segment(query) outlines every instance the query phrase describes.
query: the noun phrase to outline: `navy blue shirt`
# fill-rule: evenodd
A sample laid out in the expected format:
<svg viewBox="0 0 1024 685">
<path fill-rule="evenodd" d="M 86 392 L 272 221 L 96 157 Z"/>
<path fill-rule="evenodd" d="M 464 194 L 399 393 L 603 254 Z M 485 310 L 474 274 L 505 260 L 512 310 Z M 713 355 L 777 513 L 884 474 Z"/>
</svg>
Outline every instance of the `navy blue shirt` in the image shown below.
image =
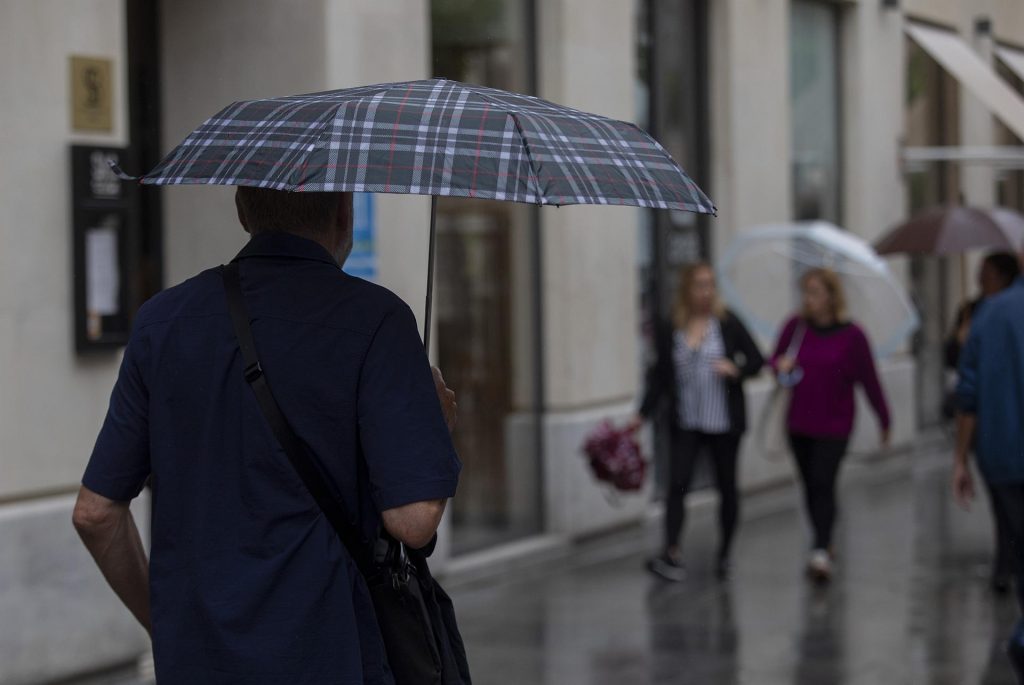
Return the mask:
<svg viewBox="0 0 1024 685">
<path fill-rule="evenodd" d="M 220 276 L 211 269 L 154 297 L 140 309 L 112 395 L 109 410 L 82 482 L 87 488 L 116 501 L 132 500 L 151 477 L 153 504 L 150 580 L 154 649 L 158 681 L 163 685 L 182 683 L 335 683 L 340 684 L 391 683 L 379 632 L 363 578 L 273 437 L 246 382 Z M 330 486 L 370 534 L 378 528 L 380 511 L 409 503 L 454 496 L 460 467 L 443 416 L 414 316 L 406 304 L 389 291 L 345 274 L 321 245 L 289 233 L 255 236 L 237 257 L 255 342 L 269 385 L 294 430 L 309 445 Z"/>
<path fill-rule="evenodd" d="M 974 315 L 968 340 L 961 355 L 957 392 L 960 410 L 977 415 L 976 454 L 979 467 L 990 482 L 999 485 L 1024 483 L 1024 343 L 1024 278 L 1018 278 L 1011 287 L 982 301 Z"/>
</svg>

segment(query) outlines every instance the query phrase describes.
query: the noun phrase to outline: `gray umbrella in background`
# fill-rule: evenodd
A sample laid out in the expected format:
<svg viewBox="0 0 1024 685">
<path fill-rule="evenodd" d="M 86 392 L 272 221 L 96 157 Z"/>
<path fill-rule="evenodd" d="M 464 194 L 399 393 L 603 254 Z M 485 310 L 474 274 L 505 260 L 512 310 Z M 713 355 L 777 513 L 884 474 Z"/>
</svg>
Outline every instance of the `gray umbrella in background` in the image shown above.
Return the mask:
<svg viewBox="0 0 1024 685">
<path fill-rule="evenodd" d="M 969 250 L 982 248 L 999 249 L 1015 252 L 1024 251 L 1024 216 L 1015 211 L 1005 208 L 992 209 L 958 206 L 939 206 L 921 212 L 906 222 L 896 226 L 875 244 L 878 254 L 895 254 L 942 255 L 961 254 Z"/>
<path fill-rule="evenodd" d="M 133 178 L 117 170 L 123 178 L 153 185 L 197 184 L 242 185 L 298 192 L 360 192 L 431 195 L 430 244 L 424 342 L 429 346 L 437 196 L 465 197 L 548 205 L 593 204 L 669 209 L 714 214 L 716 208 L 660 144 L 635 125 L 565 107 L 529 96 L 440 79 L 376 85 L 310 94 L 236 102 L 205 121 L 148 174 Z"/>
<path fill-rule="evenodd" d="M 971 250 L 982 249 L 1003 250 L 1016 253 L 1024 252 L 1024 215 L 1007 208 L 984 208 L 952 205 L 932 207 L 919 213 L 907 221 L 894 227 L 875 244 L 878 253 L 885 255 L 902 254 L 938 256 L 959 255 L 960 268 L 961 296 L 966 299 L 969 289 L 969 279 L 966 253 Z"/>
</svg>

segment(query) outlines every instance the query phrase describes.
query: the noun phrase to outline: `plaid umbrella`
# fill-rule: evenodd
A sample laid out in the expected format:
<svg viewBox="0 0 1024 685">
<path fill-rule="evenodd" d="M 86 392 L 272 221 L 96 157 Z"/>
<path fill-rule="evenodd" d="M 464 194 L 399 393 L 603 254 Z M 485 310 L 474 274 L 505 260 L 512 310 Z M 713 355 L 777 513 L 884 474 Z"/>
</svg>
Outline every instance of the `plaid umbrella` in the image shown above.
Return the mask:
<svg viewBox="0 0 1024 685">
<path fill-rule="evenodd" d="M 624 205 L 714 213 L 714 205 L 659 144 L 635 125 L 567 108 L 534 97 L 440 79 L 364 87 L 234 103 L 201 124 L 152 171 L 139 178 L 142 183 L 161 185 L 182 184 L 249 185 L 289 191 L 342 191 L 471 197 L 549 205 L 590 204 Z"/>
<path fill-rule="evenodd" d="M 661 145 L 635 125 L 568 108 L 533 97 L 440 79 L 371 86 L 234 103 L 204 122 L 148 174 L 133 178 L 117 170 L 123 178 L 156 185 L 191 184 L 243 185 L 302 192 L 351 191 L 432 195 L 431 254 L 433 250 L 437 196 L 468 197 L 549 205 L 589 204 L 633 206 L 714 213 L 716 208 Z M 428 332 L 429 328 L 430 277 L 428 284 Z"/>
</svg>

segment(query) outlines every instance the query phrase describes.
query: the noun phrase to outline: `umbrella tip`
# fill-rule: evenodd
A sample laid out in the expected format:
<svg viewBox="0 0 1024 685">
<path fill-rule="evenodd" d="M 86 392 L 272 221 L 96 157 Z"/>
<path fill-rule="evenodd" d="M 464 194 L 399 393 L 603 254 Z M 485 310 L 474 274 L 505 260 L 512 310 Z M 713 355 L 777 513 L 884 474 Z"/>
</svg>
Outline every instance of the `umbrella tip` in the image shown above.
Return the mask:
<svg viewBox="0 0 1024 685">
<path fill-rule="evenodd" d="M 123 171 L 116 161 L 109 159 L 108 164 L 112 172 L 122 180 L 129 181 L 134 181 L 139 179 L 141 177 L 135 176 L 131 176 Z"/>
</svg>

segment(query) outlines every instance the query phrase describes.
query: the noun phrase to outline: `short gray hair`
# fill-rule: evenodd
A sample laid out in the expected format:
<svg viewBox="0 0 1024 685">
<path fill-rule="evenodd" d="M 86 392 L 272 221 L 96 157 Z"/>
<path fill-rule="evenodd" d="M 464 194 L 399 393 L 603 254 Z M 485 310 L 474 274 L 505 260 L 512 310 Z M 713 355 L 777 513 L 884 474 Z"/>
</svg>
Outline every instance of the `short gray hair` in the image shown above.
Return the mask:
<svg viewBox="0 0 1024 685">
<path fill-rule="evenodd" d="M 333 192 L 290 192 L 247 186 L 239 186 L 236 195 L 239 210 L 251 235 L 274 232 L 286 232 L 320 236 L 328 233 L 337 220 L 342 193 Z"/>
</svg>

